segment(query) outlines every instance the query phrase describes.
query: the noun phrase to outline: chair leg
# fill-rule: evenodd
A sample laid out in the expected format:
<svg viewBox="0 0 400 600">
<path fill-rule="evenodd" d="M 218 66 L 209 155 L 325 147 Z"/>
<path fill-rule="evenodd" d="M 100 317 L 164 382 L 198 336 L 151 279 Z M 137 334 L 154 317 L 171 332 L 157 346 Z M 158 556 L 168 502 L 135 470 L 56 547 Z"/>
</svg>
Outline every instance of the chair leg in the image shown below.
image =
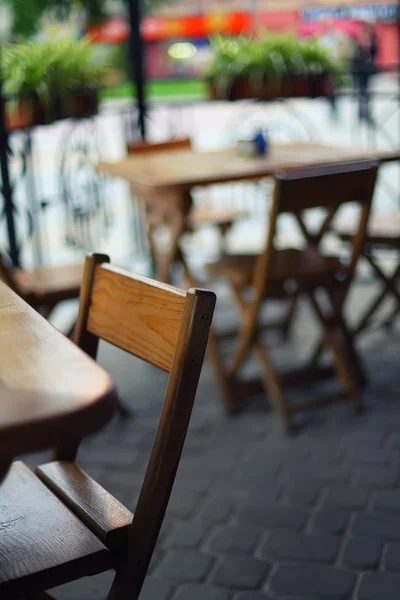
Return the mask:
<svg viewBox="0 0 400 600">
<path fill-rule="evenodd" d="M 215 333 L 211 328 L 209 335 L 209 339 L 207 349 L 207 357 L 210 361 L 212 365 L 219 390 L 221 395 L 223 406 L 228 413 L 233 414 L 238 411 L 238 398 L 235 398 L 234 389 L 234 380 L 228 374 L 225 368 L 219 347 L 218 340 Z"/>
<path fill-rule="evenodd" d="M 392 329 L 396 319 L 400 316 L 400 301 L 394 308 L 393 310 L 384 322 L 383 326 L 388 329 Z"/>
<path fill-rule="evenodd" d="M 400 276 L 400 263 L 391 277 L 387 277 L 381 270 L 375 262 L 371 254 L 365 252 L 365 255 L 376 274 L 383 284 L 384 288 L 367 311 L 356 328 L 355 335 L 357 335 L 370 326 L 371 319 L 385 299 L 387 295 L 391 293 L 395 297 L 400 306 L 400 293 L 397 288 L 396 281 Z M 386 325 L 393 317 L 385 320 L 384 325 Z M 394 314 L 395 316 L 397 313 L 397 309 Z"/>
<path fill-rule="evenodd" d="M 347 396 L 350 398 L 352 408 L 354 412 L 358 412 L 361 408 L 361 402 L 358 389 L 351 370 L 349 367 L 351 360 L 347 353 L 346 345 L 344 342 L 344 335 L 337 318 L 334 314 L 328 320 L 324 315 L 314 295 L 310 292 L 309 296 L 311 303 L 323 329 L 325 345 L 331 349 L 335 368 L 339 379 L 341 381 Z M 342 335 L 342 341 L 339 340 L 338 334 Z"/>
<path fill-rule="evenodd" d="M 275 370 L 267 349 L 257 340 L 254 345 L 254 352 L 262 369 L 264 389 L 270 398 L 276 409 L 278 414 L 282 421 L 285 430 L 289 429 L 290 422 L 289 417 L 289 413 L 285 396 L 283 391 L 283 387 L 278 374 Z"/>
<path fill-rule="evenodd" d="M 299 300 L 298 296 L 294 296 L 290 301 L 288 310 L 282 323 L 281 328 L 282 334 L 285 341 L 288 337 L 289 331 L 293 323 L 295 312 L 298 305 L 298 300 Z"/>
<path fill-rule="evenodd" d="M 258 335 L 258 330 L 253 335 L 250 331 L 247 337 L 244 337 L 235 357 L 236 361 L 233 365 L 238 368 L 248 353 L 253 350 L 260 364 L 263 375 L 263 383 L 265 391 L 273 403 L 283 423 L 286 430 L 289 426 L 289 413 L 280 378 L 275 370 L 267 348 L 260 342 Z M 246 305 L 238 287 L 232 286 L 233 296 L 240 311 L 245 317 Z"/>
</svg>

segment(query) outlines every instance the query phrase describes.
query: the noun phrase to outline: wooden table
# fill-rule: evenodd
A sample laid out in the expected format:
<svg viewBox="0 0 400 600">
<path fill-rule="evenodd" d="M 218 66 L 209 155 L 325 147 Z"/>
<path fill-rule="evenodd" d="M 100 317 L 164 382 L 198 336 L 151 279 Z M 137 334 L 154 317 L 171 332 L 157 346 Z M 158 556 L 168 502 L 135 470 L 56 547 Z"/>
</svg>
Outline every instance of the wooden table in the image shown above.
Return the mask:
<svg viewBox="0 0 400 600">
<path fill-rule="evenodd" d="M 59 332 L 8 287 L 0 281 L 0 470 L 3 475 L 14 458 L 20 454 L 54 447 L 87 435 L 99 429 L 109 421 L 113 414 L 116 402 L 116 393 L 111 379 L 107 373 L 70 341 Z"/>
<path fill-rule="evenodd" d="M 195 152 L 189 149 L 157 152 L 144 155 L 134 155 L 116 163 L 99 163 L 98 170 L 104 174 L 122 178 L 128 181 L 136 194 L 169 225 L 172 235 L 172 241 L 169 253 L 158 266 L 158 277 L 162 280 L 168 280 L 172 263 L 178 258 L 182 261 L 187 272 L 179 244 L 180 237 L 187 228 L 187 218 L 192 207 L 191 191 L 193 187 L 246 180 L 255 180 L 264 178 L 285 170 L 315 167 L 364 160 L 375 160 L 379 162 L 400 160 L 400 150 L 392 151 L 361 149 L 328 146 L 312 143 L 294 143 L 296 144 L 274 145 L 267 157 L 247 158 L 239 157 L 231 150 L 216 152 Z"/>
</svg>

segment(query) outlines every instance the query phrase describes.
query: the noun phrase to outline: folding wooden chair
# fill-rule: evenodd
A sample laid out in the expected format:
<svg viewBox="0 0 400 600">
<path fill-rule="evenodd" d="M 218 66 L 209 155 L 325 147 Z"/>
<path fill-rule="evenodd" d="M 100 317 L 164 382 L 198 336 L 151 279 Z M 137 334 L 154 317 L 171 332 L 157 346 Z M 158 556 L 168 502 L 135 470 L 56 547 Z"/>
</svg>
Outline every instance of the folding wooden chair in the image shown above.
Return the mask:
<svg viewBox="0 0 400 600">
<path fill-rule="evenodd" d="M 369 329 L 376 321 L 374 318 L 386 300 L 391 296 L 395 302 L 393 309 L 383 323 L 385 327 L 390 328 L 394 325 L 395 321 L 400 315 L 400 213 L 388 216 L 378 215 L 371 216 L 362 252 L 362 255 L 370 265 L 382 286 L 381 290 L 361 317 L 354 330 L 354 335 L 357 335 Z M 397 256 L 397 263 L 392 273 L 389 276 L 381 267 L 376 258 L 376 251 L 380 250 L 394 252 Z M 342 240 L 346 242 L 350 241 L 352 236 L 349 232 L 339 228 L 338 227 L 335 231 Z"/>
<path fill-rule="evenodd" d="M 31 507 L 30 521 L 27 517 L 28 507 L 23 511 L 30 529 L 23 527 L 24 535 L 12 535 L 11 553 L 7 560 L 8 569 L 0 574 L 0 596 L 40 600 L 47 597 L 46 590 L 80 578 L 114 568 L 116 574 L 108 600 L 138 599 L 166 510 L 186 435 L 203 361 L 216 298 L 211 291 L 192 289 L 185 293 L 172 287 L 116 269 L 109 265 L 107 256 L 95 255 L 86 258 L 80 308 L 76 332 L 76 341 L 90 356 L 95 356 L 99 339 L 103 339 L 170 374 L 159 423 L 142 489 L 134 515 L 109 494 L 74 463 L 80 440 L 55 451 L 56 461 L 39 467 L 36 472 L 42 483 L 23 465 L 12 472 L 8 485 L 9 501 L 16 504 L 15 514 L 18 519 L 18 493 L 24 493 L 24 506 Z"/>
<path fill-rule="evenodd" d="M 363 244 L 377 173 L 377 166 L 368 162 L 335 166 L 330 168 L 291 172 L 277 176 L 265 250 L 260 256 L 226 256 L 209 268 L 213 276 L 222 276 L 228 280 L 241 315 L 235 350 L 228 365 L 222 359 L 217 338 L 213 332 L 210 338 L 209 351 L 226 408 L 231 411 L 237 409 L 241 391 L 239 372 L 248 355 L 253 351 L 262 369 L 262 388 L 255 382 L 243 386 L 242 394 L 266 392 L 275 406 L 285 426 L 289 425 L 290 415 L 295 411 L 331 401 L 332 398 L 315 399 L 303 404 L 289 405 L 284 394 L 284 387 L 310 381 L 314 378 L 332 374 L 332 370 L 320 369 L 316 363 L 323 346 L 333 354 L 334 372 L 341 382 L 355 412 L 361 407 L 356 380 L 363 369 L 342 315 L 343 306 Z M 297 298 L 302 295 L 308 298 L 323 330 L 323 343 L 319 345 L 308 367 L 292 373 L 279 374 L 273 365 L 268 347 L 261 342 L 260 308 L 267 299 Z M 321 242 L 337 209 L 347 202 L 357 202 L 360 207 L 359 225 L 352 241 L 352 251 L 348 266 L 341 265 L 336 257 L 323 256 L 320 250 Z M 307 246 L 305 250 L 274 250 L 274 240 L 278 217 L 283 213 L 291 213 L 295 215 L 305 235 Z M 329 212 L 318 235 L 310 235 L 304 221 L 303 212 L 318 207 L 324 208 Z M 329 303 L 328 311 L 324 310 L 319 294 L 322 289 Z"/>
<path fill-rule="evenodd" d="M 184 227 L 184 231 L 189 232 L 193 232 L 201 226 L 209 226 L 216 227 L 220 234 L 220 246 L 222 252 L 225 246 L 226 235 L 233 225 L 235 221 L 245 216 L 244 210 L 221 208 L 213 206 L 194 206 L 190 193 L 188 193 L 187 204 L 192 207 Z M 161 280 L 167 281 L 169 275 L 162 266 L 163 258 L 159 256 L 154 241 L 154 233 L 157 227 L 162 224 L 170 224 L 170 219 L 164 219 L 162 212 L 158 211 L 157 203 L 149 204 L 145 202 L 145 219 L 147 224 L 148 240 L 151 257 L 156 272 L 161 275 Z M 185 149 L 191 149 L 192 145 L 190 138 L 184 138 L 158 143 L 127 144 L 128 155 L 148 154 L 167 150 L 172 152 Z M 186 269 L 186 263 L 182 253 L 180 247 L 171 249 L 177 259 Z M 136 196 L 136 191 L 132 188 L 132 194 Z M 173 160 L 173 154 L 170 159 Z"/>
</svg>

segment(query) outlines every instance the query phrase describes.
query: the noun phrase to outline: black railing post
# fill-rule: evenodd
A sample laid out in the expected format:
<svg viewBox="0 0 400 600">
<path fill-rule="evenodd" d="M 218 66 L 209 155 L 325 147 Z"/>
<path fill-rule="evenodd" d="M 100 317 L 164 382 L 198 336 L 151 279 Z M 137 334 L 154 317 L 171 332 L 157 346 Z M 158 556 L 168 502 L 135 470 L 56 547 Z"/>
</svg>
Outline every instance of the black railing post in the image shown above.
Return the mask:
<svg viewBox="0 0 400 600">
<path fill-rule="evenodd" d="M 16 267 L 20 266 L 19 248 L 17 243 L 15 222 L 14 215 L 14 209 L 8 163 L 8 134 L 5 121 L 5 100 L 3 95 L 2 74 L 2 44 L 0 41 L 0 160 L 1 182 L 1 188 L 4 204 L 4 214 L 6 219 L 9 247 L 8 252 L 13 265 Z"/>
<path fill-rule="evenodd" d="M 146 79 L 144 61 L 144 47 L 141 35 L 141 17 L 142 13 L 140 0 L 127 0 L 129 12 L 130 36 L 130 40 L 128 52 L 129 54 L 128 59 L 133 82 L 136 88 L 138 117 L 138 123 L 140 134 L 143 141 L 146 137 L 146 110 L 145 87 Z"/>
</svg>

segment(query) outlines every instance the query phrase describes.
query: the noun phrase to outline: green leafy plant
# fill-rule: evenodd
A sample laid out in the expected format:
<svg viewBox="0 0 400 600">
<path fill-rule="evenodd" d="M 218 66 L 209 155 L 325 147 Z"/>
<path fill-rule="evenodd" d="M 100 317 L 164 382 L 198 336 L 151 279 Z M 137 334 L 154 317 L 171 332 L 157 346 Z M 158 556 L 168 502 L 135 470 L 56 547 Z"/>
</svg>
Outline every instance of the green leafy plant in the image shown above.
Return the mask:
<svg viewBox="0 0 400 600">
<path fill-rule="evenodd" d="M 243 35 L 236 38 L 229 38 L 218 36 L 211 40 L 213 56 L 207 72 L 208 78 L 218 82 L 219 86 L 226 87 L 237 79 L 246 78 L 253 81 L 260 80 L 281 78 L 287 75 L 309 75 L 322 73 L 336 75 L 341 71 L 340 66 L 332 55 L 316 40 L 299 40 L 291 34 L 277 34 L 263 31 L 254 36 L 247 36 Z"/>
<path fill-rule="evenodd" d="M 110 66 L 106 61 L 99 62 L 96 58 L 96 50 L 87 39 L 76 40 L 68 39 L 53 41 L 32 41 L 6 45 L 3 50 L 2 61 L 4 92 L 10 96 L 15 96 L 28 93 L 36 93 L 47 105 L 56 94 L 62 96 L 75 88 L 100 86 L 105 82 Z"/>
<path fill-rule="evenodd" d="M 53 11 L 61 17 L 66 18 L 73 9 L 80 8 L 86 12 L 87 24 L 91 24 L 99 22 L 105 18 L 106 14 L 105 8 L 106 0 L 0 0 L 0 3 L 9 5 L 13 13 L 13 32 L 15 36 L 27 38 L 35 34 L 38 30 L 42 16 L 48 11 Z"/>
</svg>

